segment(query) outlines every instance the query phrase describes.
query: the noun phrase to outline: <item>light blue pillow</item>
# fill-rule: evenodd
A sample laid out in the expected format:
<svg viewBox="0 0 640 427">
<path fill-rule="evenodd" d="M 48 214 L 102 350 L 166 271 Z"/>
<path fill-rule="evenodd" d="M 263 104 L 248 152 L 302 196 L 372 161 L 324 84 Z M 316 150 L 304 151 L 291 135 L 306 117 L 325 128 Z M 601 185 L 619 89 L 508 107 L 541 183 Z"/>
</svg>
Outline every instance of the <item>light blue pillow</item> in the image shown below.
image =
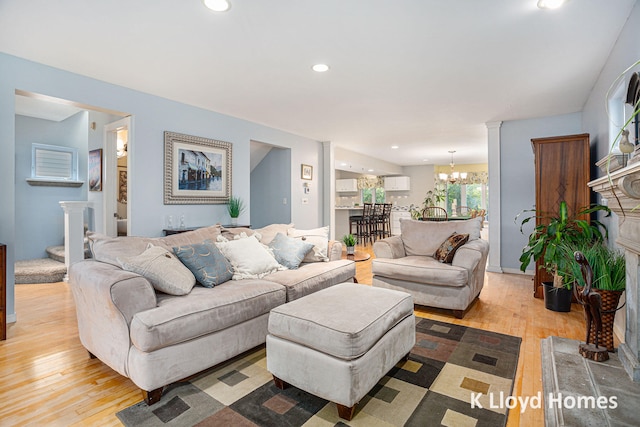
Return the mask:
<svg viewBox="0 0 640 427">
<path fill-rule="evenodd" d="M 274 256 L 278 263 L 290 269 L 297 269 L 307 253 L 313 249 L 314 245 L 313 243 L 308 243 L 302 240 L 289 237 L 281 233 L 277 233 L 274 239 L 268 245 L 272 250 Z"/>
<path fill-rule="evenodd" d="M 211 240 L 206 240 L 202 243 L 173 247 L 173 251 L 180 261 L 190 270 L 201 285 L 211 289 L 216 285 L 223 283 L 231 279 L 233 274 L 233 267 Z"/>
</svg>

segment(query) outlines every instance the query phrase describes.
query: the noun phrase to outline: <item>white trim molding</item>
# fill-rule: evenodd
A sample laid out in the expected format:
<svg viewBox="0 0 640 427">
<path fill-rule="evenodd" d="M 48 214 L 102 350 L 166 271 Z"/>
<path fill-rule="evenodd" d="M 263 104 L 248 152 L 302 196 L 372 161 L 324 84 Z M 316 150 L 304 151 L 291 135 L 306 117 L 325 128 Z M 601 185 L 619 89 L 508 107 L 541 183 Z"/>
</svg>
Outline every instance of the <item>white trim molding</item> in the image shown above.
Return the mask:
<svg viewBox="0 0 640 427">
<path fill-rule="evenodd" d="M 501 262 L 501 226 L 500 173 L 500 146 L 501 142 L 500 135 L 500 129 L 503 121 L 498 121 L 494 122 L 487 122 L 486 125 L 488 132 L 488 162 L 489 184 L 490 188 L 489 195 L 489 242 L 490 246 L 488 260 L 487 271 L 492 272 L 502 273 Z"/>
</svg>

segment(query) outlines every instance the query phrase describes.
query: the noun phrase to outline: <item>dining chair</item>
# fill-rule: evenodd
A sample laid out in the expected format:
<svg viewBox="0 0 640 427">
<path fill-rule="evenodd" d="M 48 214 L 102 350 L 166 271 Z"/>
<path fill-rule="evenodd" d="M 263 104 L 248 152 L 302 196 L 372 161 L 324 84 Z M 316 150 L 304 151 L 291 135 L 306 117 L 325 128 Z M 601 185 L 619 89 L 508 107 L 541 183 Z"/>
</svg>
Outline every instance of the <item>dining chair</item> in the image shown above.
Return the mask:
<svg viewBox="0 0 640 427">
<path fill-rule="evenodd" d="M 457 210 L 457 215 L 460 216 L 470 216 L 472 210 L 470 209 L 466 206 L 459 206 Z"/>
<path fill-rule="evenodd" d="M 422 210 L 422 221 L 448 221 L 448 216 L 447 212 L 444 208 L 436 206 L 429 206 Z"/>
</svg>

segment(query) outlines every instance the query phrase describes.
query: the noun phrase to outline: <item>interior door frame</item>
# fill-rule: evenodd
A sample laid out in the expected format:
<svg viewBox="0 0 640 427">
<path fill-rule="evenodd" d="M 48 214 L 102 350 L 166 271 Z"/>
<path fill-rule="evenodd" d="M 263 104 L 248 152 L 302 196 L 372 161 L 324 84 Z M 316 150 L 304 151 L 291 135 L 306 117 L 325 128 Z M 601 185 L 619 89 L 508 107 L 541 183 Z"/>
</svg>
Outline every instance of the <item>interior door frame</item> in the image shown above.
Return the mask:
<svg viewBox="0 0 640 427">
<path fill-rule="evenodd" d="M 117 131 L 124 129 L 128 129 L 127 152 L 127 169 L 128 173 L 127 186 L 127 235 L 130 235 L 131 219 L 130 211 L 131 207 L 130 198 L 130 177 L 131 157 L 133 138 L 131 115 L 124 118 L 105 125 L 103 132 L 104 147 L 103 168 L 103 209 L 104 233 L 109 236 L 113 237 L 117 237 L 117 207 L 118 185 L 117 160 Z"/>
</svg>

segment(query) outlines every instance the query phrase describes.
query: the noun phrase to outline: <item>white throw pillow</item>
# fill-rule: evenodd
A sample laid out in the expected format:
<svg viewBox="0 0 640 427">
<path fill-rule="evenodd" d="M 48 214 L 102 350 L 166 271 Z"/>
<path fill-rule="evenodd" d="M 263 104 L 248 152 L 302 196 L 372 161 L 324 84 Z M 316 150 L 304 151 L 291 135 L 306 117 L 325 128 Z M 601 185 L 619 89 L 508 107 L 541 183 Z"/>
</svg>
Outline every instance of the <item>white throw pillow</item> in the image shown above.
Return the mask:
<svg viewBox="0 0 640 427">
<path fill-rule="evenodd" d="M 303 262 L 310 262 L 329 261 L 328 254 L 328 246 L 329 226 L 308 230 L 301 230 L 293 228 L 288 230 L 288 236 L 301 239 L 307 242 L 315 244 L 313 250 L 306 254 Z"/>
<path fill-rule="evenodd" d="M 229 261 L 233 267 L 234 272 L 232 280 L 239 280 L 249 278 L 261 278 L 276 271 L 287 269 L 278 263 L 272 254 L 253 235 L 248 237 L 227 241 L 218 241 L 216 244 L 222 253 Z"/>
<path fill-rule="evenodd" d="M 139 255 L 125 258 L 118 258 L 118 261 L 123 269 L 129 271 L 142 275 L 148 280 L 156 290 L 172 295 L 187 295 L 195 285 L 196 281 L 195 277 L 191 271 L 172 253 L 162 247 L 148 244 L 147 249 Z"/>
</svg>

